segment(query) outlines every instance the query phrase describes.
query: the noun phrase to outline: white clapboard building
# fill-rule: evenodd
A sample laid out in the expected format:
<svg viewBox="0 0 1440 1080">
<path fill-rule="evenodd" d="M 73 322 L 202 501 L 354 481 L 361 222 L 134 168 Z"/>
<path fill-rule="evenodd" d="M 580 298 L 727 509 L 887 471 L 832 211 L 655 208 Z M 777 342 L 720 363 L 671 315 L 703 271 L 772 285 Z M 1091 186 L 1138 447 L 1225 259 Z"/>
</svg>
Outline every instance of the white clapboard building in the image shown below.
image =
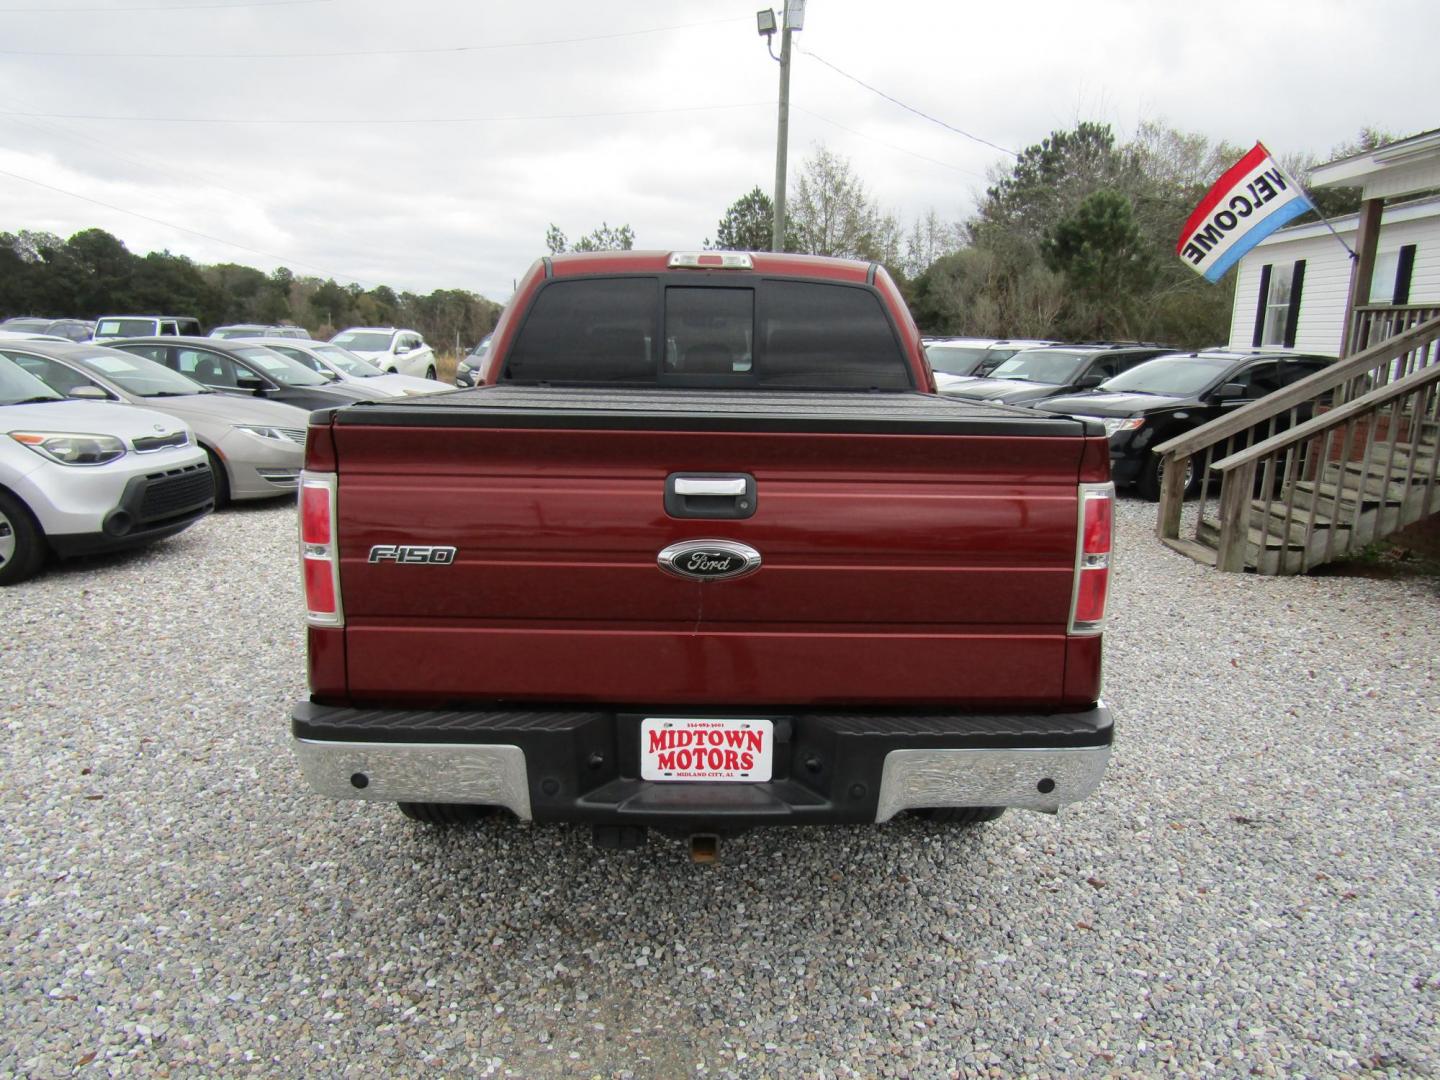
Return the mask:
<svg viewBox="0 0 1440 1080">
<path fill-rule="evenodd" d="M 1395 178 L 1398 192 L 1440 188 L 1440 132 L 1429 133 L 1324 165 L 1313 172 L 1312 184 L 1317 187 L 1362 187 L 1367 197 L 1366 209 L 1330 222 L 1351 248 L 1365 255 L 1364 232 L 1372 232 L 1373 251 L 1367 286 L 1357 280 L 1352 304 L 1352 271 L 1364 271 L 1323 223 L 1313 222 L 1279 229 L 1244 256 L 1238 265 L 1230 341 L 1231 348 L 1280 347 L 1331 355 L 1345 352 L 1347 325 L 1354 308 L 1408 307 L 1440 304 L 1440 195 L 1388 199 L 1378 188 Z"/>
<path fill-rule="evenodd" d="M 1355 252 L 1354 258 L 1321 223 L 1280 228 L 1245 254 L 1238 265 L 1230 345 L 1236 349 L 1281 348 L 1339 356 L 1338 360 L 1153 448 L 1163 476 L 1157 534 L 1174 551 L 1223 571 L 1292 575 L 1366 550 L 1368 545 L 1440 512 L 1440 128 L 1326 164 L 1311 173 L 1312 188 L 1353 187 L 1361 191 L 1360 212 L 1332 223 Z M 1183 504 L 1200 479 L 1194 512 Z"/>
</svg>

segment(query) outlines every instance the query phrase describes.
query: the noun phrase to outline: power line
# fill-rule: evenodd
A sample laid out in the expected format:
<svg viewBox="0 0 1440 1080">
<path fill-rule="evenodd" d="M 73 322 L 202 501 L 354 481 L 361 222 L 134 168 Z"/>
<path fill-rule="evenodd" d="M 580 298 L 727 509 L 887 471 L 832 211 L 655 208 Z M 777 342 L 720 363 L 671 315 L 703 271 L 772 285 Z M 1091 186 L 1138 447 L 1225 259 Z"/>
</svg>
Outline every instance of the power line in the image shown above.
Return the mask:
<svg viewBox="0 0 1440 1080">
<path fill-rule="evenodd" d="M 987 179 L 976 172 L 946 162 L 935 159 L 875 138 L 862 132 L 839 123 L 792 102 L 790 108 L 806 114 L 846 132 L 903 154 L 982 180 Z"/>
<path fill-rule="evenodd" d="M 43 135 L 59 135 L 79 145 L 82 141 L 104 148 L 106 159 L 126 161 L 163 175 L 168 179 L 187 176 L 201 180 L 207 186 L 224 190 L 247 199 L 253 194 L 231 186 L 213 175 L 188 166 L 179 166 L 172 160 L 163 161 L 153 158 L 148 158 L 117 148 L 104 140 L 56 123 L 4 116 L 9 123 L 30 129 Z"/>
<path fill-rule="evenodd" d="M 749 17 L 737 18 L 728 18 L 582 36 L 498 43 L 405 48 L 295 52 L 212 53 L 189 51 L 179 52 L 91 51 L 40 50 L 0 48 L 0 54 L 6 55 L 84 58 L 150 59 L 311 59 L 448 54 L 561 45 L 620 39 L 694 28 L 749 21 Z M 290 2 L 331 2 L 331 0 L 286 0 Z"/>
<path fill-rule="evenodd" d="M 239 118 L 226 117 L 144 116 L 127 115 L 32 112 L 0 110 L 0 116 L 36 119 L 84 120 L 110 122 L 181 123 L 233 125 L 382 125 L 457 124 L 615 118 L 726 110 L 773 106 L 771 101 L 633 110 L 500 116 L 378 118 L 372 117 Z"/>
<path fill-rule="evenodd" d="M 339 277 L 355 281 L 361 284 L 368 284 L 364 280 L 348 275 L 336 274 L 324 268 L 251 247 L 195 230 L 87 196 L 26 176 L 0 169 L 0 176 L 4 176 L 124 214 L 233 248 L 274 260 L 279 264 L 305 267 L 323 274 L 332 279 Z"/>
<path fill-rule="evenodd" d="M 129 13 L 159 11 L 199 11 L 223 9 L 257 8 L 308 5 L 333 2 L 333 0 L 240 0 L 240 2 L 151 4 L 147 5 L 119 7 L 101 6 L 75 7 L 14 7 L 0 8 L 0 14 L 31 13 L 56 14 L 89 13 Z"/>
<path fill-rule="evenodd" d="M 1019 154 L 1012 150 L 989 141 L 930 115 L 908 104 L 848 73 L 808 49 L 800 49 L 801 52 L 844 77 L 896 105 L 928 121 L 938 125 L 954 133 L 1017 158 Z"/>
</svg>

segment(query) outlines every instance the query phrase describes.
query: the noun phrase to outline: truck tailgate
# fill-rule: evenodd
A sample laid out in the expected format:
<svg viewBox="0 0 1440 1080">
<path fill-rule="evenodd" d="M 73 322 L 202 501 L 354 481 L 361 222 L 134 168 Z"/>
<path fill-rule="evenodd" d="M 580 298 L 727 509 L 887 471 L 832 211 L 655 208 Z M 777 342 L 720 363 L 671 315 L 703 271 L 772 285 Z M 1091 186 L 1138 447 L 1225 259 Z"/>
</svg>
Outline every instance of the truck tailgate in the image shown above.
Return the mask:
<svg viewBox="0 0 1440 1080">
<path fill-rule="evenodd" d="M 348 687 L 354 700 L 393 701 L 402 686 L 407 704 L 533 700 L 645 704 L 910 706 L 960 701 L 1001 706 L 1051 705 L 1061 698 L 1074 571 L 1082 425 L 1010 410 L 962 405 L 925 395 L 740 394 L 490 388 L 407 402 L 346 409 L 334 421 Z M 676 471 L 753 475 L 758 503 L 751 518 L 722 520 L 671 518 L 664 506 L 665 479 Z M 761 552 L 763 568 L 744 578 L 706 582 L 681 580 L 658 569 L 657 554 L 672 543 L 697 539 L 737 540 Z M 375 545 L 444 545 L 457 549 L 449 565 L 368 561 Z"/>
</svg>

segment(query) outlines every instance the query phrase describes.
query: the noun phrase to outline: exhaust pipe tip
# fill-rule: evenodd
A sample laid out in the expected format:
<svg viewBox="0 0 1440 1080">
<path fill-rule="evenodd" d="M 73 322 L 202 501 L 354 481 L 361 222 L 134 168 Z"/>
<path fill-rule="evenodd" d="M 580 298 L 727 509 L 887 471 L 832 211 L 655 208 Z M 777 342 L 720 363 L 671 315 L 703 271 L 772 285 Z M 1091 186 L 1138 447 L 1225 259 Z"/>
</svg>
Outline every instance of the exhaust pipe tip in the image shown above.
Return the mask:
<svg viewBox="0 0 1440 1080">
<path fill-rule="evenodd" d="M 711 864 L 717 861 L 719 848 L 719 838 L 718 834 L 698 833 L 690 836 L 689 841 L 690 857 L 693 864 Z"/>
</svg>

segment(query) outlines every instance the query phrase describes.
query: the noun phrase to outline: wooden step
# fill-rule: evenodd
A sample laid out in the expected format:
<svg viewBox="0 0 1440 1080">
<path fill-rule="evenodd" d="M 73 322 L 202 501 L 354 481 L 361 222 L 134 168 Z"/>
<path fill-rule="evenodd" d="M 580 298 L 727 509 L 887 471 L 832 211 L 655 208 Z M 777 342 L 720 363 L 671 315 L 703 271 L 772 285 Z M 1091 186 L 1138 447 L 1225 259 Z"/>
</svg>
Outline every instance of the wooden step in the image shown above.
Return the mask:
<svg viewBox="0 0 1440 1080">
<path fill-rule="evenodd" d="M 1319 511 L 1344 518 L 1345 514 L 1335 514 L 1334 501 L 1338 499 L 1342 507 L 1351 506 L 1357 502 L 1366 508 L 1382 505 L 1400 505 L 1406 492 L 1403 485 L 1390 483 L 1377 474 L 1366 477 L 1362 491 L 1360 471 L 1351 474 L 1347 471 L 1342 475 L 1339 467 L 1330 467 L 1319 484 L 1312 481 L 1297 481 L 1294 485 L 1296 504 L 1310 505 L 1310 498 L 1320 498 Z M 1324 500 L 1331 501 L 1328 510 Z"/>
<path fill-rule="evenodd" d="M 1351 525 L 1350 519 L 1341 517 L 1338 521 L 1330 515 L 1317 509 L 1312 522 L 1309 506 L 1303 507 L 1295 504 L 1290 515 L 1290 528 L 1293 534 L 1297 526 L 1303 531 L 1311 525 L 1317 531 L 1334 528 L 1349 529 Z M 1279 535 L 1283 530 L 1286 514 L 1284 501 L 1256 499 L 1251 502 L 1252 514 L 1251 521 L 1264 524 L 1266 529 Z"/>
<path fill-rule="evenodd" d="M 1252 523 L 1247 532 L 1247 543 L 1252 553 L 1257 553 L 1261 550 L 1278 550 L 1284 548 L 1302 551 L 1305 547 L 1305 532 L 1304 521 L 1293 522 L 1287 538 L 1280 522 L 1265 522 L 1266 528 L 1256 524 L 1257 518 L 1252 517 Z M 1218 549 L 1220 529 L 1219 521 L 1208 517 L 1201 520 L 1197 529 L 1197 540 Z"/>
<path fill-rule="evenodd" d="M 1213 546 L 1207 546 L 1203 543 L 1196 540 L 1166 537 L 1161 540 L 1166 546 L 1196 561 L 1213 568 L 1217 565 L 1217 554 Z"/>
<path fill-rule="evenodd" d="M 1402 451 L 1397 452 L 1392 462 L 1387 453 L 1372 453 L 1368 461 L 1353 461 L 1343 464 L 1346 472 L 1357 478 L 1364 472 L 1368 478 L 1387 476 L 1394 483 L 1404 485 L 1408 476 L 1410 484 L 1429 484 L 1436 473 L 1435 458 L 1419 457 L 1413 459 L 1413 469 L 1411 463 L 1412 459 Z M 1332 462 L 1327 465 L 1327 469 L 1333 470 L 1339 467 L 1340 463 Z"/>
</svg>

